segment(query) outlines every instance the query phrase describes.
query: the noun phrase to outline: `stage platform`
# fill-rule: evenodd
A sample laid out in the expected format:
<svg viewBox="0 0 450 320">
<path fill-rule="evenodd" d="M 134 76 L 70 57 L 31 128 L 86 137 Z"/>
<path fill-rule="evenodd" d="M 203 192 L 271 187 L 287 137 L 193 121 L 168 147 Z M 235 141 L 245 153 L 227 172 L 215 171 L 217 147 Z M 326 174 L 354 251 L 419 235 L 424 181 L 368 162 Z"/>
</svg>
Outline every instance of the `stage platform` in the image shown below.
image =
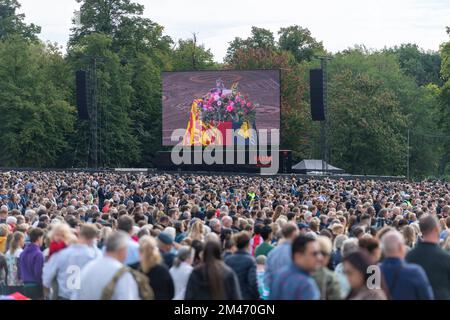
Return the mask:
<svg viewBox="0 0 450 320">
<path fill-rule="evenodd" d="M 182 150 L 178 155 L 184 158 L 183 163 L 177 163 L 173 161 L 171 151 L 162 151 L 158 152 L 153 164 L 158 170 L 177 171 L 204 172 L 224 172 L 247 173 L 260 173 L 262 168 L 268 168 L 276 164 L 274 157 L 274 152 L 278 152 L 278 170 L 273 174 L 290 174 L 292 171 L 292 150 L 260 150 L 250 151 L 247 149 L 234 150 L 231 159 L 227 159 L 227 155 L 225 152 L 211 153 L 216 162 L 210 164 L 205 158 L 205 152 L 201 149 L 188 149 L 186 155 Z"/>
</svg>

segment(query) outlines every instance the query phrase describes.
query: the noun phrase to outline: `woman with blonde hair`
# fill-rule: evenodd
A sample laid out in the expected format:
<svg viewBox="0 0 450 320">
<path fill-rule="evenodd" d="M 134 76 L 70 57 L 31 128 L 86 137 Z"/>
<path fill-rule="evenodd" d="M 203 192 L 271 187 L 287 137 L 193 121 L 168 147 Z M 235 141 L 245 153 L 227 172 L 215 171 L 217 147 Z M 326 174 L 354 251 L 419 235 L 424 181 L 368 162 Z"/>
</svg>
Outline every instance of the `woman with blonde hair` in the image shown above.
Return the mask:
<svg viewBox="0 0 450 320">
<path fill-rule="evenodd" d="M 71 243 L 75 242 L 74 235 L 70 228 L 68 224 L 61 222 L 53 224 L 48 236 L 49 240 L 49 244 L 48 253 L 47 260 L 55 253 L 67 247 Z"/>
<path fill-rule="evenodd" d="M 273 221 L 277 221 L 278 218 L 282 215 L 283 215 L 284 211 L 284 207 L 281 205 L 277 205 L 279 206 L 276 206 L 273 216 Z"/>
<path fill-rule="evenodd" d="M 201 220 L 195 220 L 197 221 L 193 222 L 191 226 L 187 235 L 190 239 L 195 240 L 204 241 L 204 226 Z"/>
<path fill-rule="evenodd" d="M 107 227 L 105 226 L 100 229 L 98 246 L 99 249 L 102 249 L 106 241 L 106 240 L 113 231 L 111 227 Z"/>
<path fill-rule="evenodd" d="M 401 231 L 405 240 L 405 245 L 409 247 L 409 248 L 413 248 L 415 244 L 417 239 L 417 235 L 415 230 L 412 226 L 408 225 L 404 227 L 403 227 L 402 231 Z"/>
<path fill-rule="evenodd" d="M 149 278 L 149 283 L 155 294 L 155 300 L 169 300 L 173 299 L 175 291 L 173 281 L 168 268 L 162 261 L 162 258 L 155 239 L 147 235 L 140 238 L 139 242 L 140 262 L 140 270 Z"/>
<path fill-rule="evenodd" d="M 9 243 L 9 249 L 5 255 L 8 273 L 7 276 L 7 287 L 13 287 L 22 286 L 23 284 L 19 276 L 19 258 L 25 244 L 25 234 L 21 232 L 17 231 L 13 233 L 13 234 L 11 239 Z"/>
<path fill-rule="evenodd" d="M 0 224 L 0 253 L 4 253 L 6 252 L 7 244 L 8 239 L 9 231 L 8 225 L 4 224 Z"/>
</svg>

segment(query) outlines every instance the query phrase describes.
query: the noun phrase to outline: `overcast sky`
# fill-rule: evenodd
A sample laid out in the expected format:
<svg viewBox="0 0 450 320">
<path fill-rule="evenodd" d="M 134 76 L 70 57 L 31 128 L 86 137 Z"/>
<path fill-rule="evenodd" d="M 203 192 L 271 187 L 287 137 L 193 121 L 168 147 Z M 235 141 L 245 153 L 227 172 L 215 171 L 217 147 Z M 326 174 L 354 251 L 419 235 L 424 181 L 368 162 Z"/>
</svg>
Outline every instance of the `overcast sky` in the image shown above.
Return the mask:
<svg viewBox="0 0 450 320">
<path fill-rule="evenodd" d="M 440 43 L 448 40 L 445 30 L 446 25 L 450 25 L 450 0 L 295 0 L 228 0 L 222 1 L 200 0 L 135 0 L 145 6 L 145 16 L 164 26 L 166 33 L 174 39 L 191 37 L 192 32 L 198 33 L 198 40 L 211 49 L 217 61 L 221 61 L 226 52 L 227 44 L 237 36 L 245 38 L 250 34 L 251 26 L 264 27 L 276 32 L 282 27 L 297 24 L 309 29 L 314 37 L 323 42 L 327 50 L 334 52 L 345 49 L 356 44 L 363 44 L 367 47 L 377 49 L 409 42 L 416 43 L 421 47 L 428 50 L 438 50 Z M 18 0 L 22 5 L 21 11 L 26 14 L 26 21 L 42 26 L 41 39 L 65 45 L 69 36 L 73 14 L 79 7 L 75 0 Z"/>
</svg>

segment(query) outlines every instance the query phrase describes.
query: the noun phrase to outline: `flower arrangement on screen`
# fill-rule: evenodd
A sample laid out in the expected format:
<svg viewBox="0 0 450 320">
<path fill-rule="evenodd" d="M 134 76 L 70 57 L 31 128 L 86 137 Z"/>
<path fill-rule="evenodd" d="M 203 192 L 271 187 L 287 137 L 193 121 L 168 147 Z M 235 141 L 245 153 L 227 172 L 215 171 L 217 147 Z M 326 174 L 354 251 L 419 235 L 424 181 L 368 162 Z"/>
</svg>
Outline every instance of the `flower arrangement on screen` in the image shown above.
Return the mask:
<svg viewBox="0 0 450 320">
<path fill-rule="evenodd" d="M 254 123 L 256 115 L 256 109 L 258 105 L 249 100 L 248 96 L 242 94 L 238 90 L 238 83 L 233 84 L 232 89 L 225 89 L 221 80 L 216 80 L 216 88 L 213 89 L 201 99 L 199 99 L 198 106 L 201 113 L 201 120 L 206 123 L 231 121 L 243 123 L 245 122 L 250 123 Z"/>
</svg>

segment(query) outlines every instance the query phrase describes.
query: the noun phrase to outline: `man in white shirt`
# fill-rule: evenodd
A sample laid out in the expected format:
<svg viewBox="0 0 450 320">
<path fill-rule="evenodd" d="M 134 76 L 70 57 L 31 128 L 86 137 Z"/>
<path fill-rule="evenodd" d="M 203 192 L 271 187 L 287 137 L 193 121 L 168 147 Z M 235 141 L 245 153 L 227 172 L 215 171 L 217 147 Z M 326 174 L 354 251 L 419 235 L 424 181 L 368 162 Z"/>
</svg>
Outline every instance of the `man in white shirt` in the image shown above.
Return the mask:
<svg viewBox="0 0 450 320">
<path fill-rule="evenodd" d="M 79 288 L 81 270 L 87 263 L 102 256 L 101 251 L 95 246 L 95 239 L 97 238 L 98 230 L 93 224 L 86 224 L 81 227 L 79 240 L 77 244 L 73 244 L 66 248 L 54 254 L 44 266 L 43 271 L 43 283 L 44 287 L 50 289 L 53 281 L 56 278 L 58 286 L 58 299 L 63 300 L 71 299 L 75 293 Z"/>
<path fill-rule="evenodd" d="M 109 285 L 116 273 L 123 268 L 127 253 L 128 240 L 129 236 L 125 233 L 121 231 L 117 231 L 108 237 L 105 245 L 106 251 L 104 257 L 89 262 L 81 271 L 81 277 L 80 290 L 77 290 L 75 297 L 78 300 L 100 300 L 104 291 L 105 287 Z M 134 278 L 130 272 L 126 272 L 120 276 L 114 288 L 111 300 L 140 300 L 138 286 Z"/>
</svg>

